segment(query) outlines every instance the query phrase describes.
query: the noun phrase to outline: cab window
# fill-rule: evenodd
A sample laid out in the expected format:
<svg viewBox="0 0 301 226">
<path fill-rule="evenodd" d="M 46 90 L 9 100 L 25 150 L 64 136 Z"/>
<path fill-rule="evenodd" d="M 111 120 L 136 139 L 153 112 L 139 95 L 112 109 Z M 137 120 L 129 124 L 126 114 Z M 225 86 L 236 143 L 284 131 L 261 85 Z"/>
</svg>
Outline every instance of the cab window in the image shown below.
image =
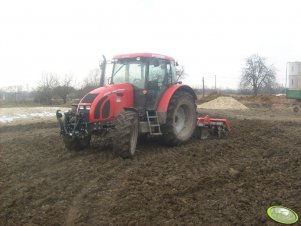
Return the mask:
<svg viewBox="0 0 301 226">
<path fill-rule="evenodd" d="M 112 77 L 112 82 L 115 84 L 126 83 L 130 83 L 139 88 L 144 88 L 145 77 L 146 65 L 145 61 L 139 58 L 140 59 L 125 59 L 117 60 L 114 64 L 113 72 Z"/>
</svg>

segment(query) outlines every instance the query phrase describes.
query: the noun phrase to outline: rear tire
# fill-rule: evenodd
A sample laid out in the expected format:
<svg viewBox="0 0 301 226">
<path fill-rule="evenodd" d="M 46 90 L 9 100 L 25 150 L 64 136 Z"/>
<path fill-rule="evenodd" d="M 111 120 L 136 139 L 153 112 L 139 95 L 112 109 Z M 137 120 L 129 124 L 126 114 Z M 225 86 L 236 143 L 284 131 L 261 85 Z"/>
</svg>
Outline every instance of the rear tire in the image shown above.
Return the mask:
<svg viewBox="0 0 301 226">
<path fill-rule="evenodd" d="M 63 141 L 65 145 L 65 148 L 69 150 L 73 150 L 78 151 L 82 150 L 90 146 L 91 135 L 84 138 L 73 138 L 67 135 L 64 135 L 63 137 Z"/>
<path fill-rule="evenodd" d="M 185 142 L 189 140 L 192 136 L 195 130 L 196 124 L 196 107 L 194 99 L 189 93 L 185 92 L 178 92 L 173 95 L 170 101 L 168 108 L 167 115 L 166 124 L 162 126 L 163 136 L 163 140 L 166 145 L 171 146 L 177 145 Z"/>
<path fill-rule="evenodd" d="M 114 136 L 113 135 L 113 140 L 116 139 L 113 142 L 113 150 L 115 154 L 122 157 L 123 158 L 132 158 L 135 154 L 138 136 L 138 117 L 136 112 L 132 111 L 122 111 L 116 120 Z"/>
</svg>

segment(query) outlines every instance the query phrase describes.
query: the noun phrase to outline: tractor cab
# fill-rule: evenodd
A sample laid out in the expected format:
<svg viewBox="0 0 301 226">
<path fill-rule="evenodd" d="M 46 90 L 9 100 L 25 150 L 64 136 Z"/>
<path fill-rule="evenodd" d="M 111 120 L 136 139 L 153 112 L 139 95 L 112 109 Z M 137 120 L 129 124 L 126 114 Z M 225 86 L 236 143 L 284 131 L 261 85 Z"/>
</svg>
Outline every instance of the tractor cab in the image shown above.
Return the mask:
<svg viewBox="0 0 301 226">
<path fill-rule="evenodd" d="M 148 54 L 132 54 L 130 55 L 118 55 L 114 57 L 113 62 L 113 67 L 111 80 L 111 84 L 116 84 L 129 83 L 133 85 L 134 91 L 134 108 L 141 110 L 155 110 L 158 102 L 166 89 L 171 85 L 177 82 L 176 76 L 176 72 L 175 63 L 174 59 L 170 57 L 160 55 Z"/>
</svg>

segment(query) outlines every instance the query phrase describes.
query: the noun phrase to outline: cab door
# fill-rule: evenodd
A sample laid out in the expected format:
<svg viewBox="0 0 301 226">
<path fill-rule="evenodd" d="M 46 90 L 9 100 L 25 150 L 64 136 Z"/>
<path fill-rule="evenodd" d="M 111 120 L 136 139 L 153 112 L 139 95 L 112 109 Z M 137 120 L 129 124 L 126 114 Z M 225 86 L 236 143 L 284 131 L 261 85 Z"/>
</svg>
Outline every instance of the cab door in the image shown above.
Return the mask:
<svg viewBox="0 0 301 226">
<path fill-rule="evenodd" d="M 128 64 L 126 68 L 126 72 L 129 76 L 128 77 L 129 81 L 128 82 L 132 84 L 134 89 L 134 107 L 139 110 L 140 109 L 145 109 L 146 98 L 144 93 L 145 87 L 145 81 L 147 65 L 145 62 L 141 61 L 136 61 L 129 64 Z"/>
<path fill-rule="evenodd" d="M 147 93 L 146 100 L 146 109 L 149 110 L 155 110 L 158 103 L 165 91 L 172 82 L 173 72 L 171 64 L 171 62 L 167 60 L 154 58 L 151 58 L 150 61 L 148 69 L 148 77 L 146 87 L 148 91 Z"/>
</svg>

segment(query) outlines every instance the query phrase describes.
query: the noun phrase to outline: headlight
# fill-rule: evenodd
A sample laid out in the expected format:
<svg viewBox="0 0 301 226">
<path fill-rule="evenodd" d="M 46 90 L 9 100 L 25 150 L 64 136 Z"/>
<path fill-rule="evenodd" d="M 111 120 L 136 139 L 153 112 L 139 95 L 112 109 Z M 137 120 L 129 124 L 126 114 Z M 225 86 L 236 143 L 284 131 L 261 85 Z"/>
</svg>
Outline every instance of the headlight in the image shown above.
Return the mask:
<svg viewBox="0 0 301 226">
<path fill-rule="evenodd" d="M 85 106 L 87 107 L 84 109 L 89 110 L 91 109 L 91 106 Z"/>
</svg>

